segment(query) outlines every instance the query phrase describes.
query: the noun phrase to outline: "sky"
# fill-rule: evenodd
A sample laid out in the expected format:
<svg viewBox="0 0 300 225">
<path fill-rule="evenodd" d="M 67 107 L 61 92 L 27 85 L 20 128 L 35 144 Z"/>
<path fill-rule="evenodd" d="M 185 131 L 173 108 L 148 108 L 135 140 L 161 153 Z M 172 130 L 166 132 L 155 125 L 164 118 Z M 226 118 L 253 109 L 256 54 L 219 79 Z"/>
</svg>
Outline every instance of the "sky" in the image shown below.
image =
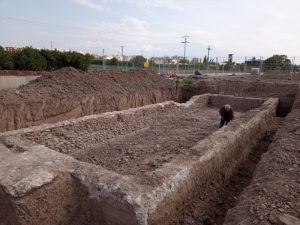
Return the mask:
<svg viewBox="0 0 300 225">
<path fill-rule="evenodd" d="M 189 35 L 186 52 L 187 57 L 204 57 L 207 53 L 207 46 L 211 46 L 211 57 L 224 57 L 231 52 L 235 57 L 269 56 L 276 54 L 283 54 L 300 57 L 300 0 L 182 0 L 0 0 L 0 46 L 30 46 L 38 48 L 51 48 L 51 42 L 53 48 L 64 50 L 72 50 L 90 53 L 102 54 L 103 48 L 106 55 L 121 54 L 121 46 L 123 46 L 124 55 L 165 56 L 177 55 L 182 56 L 184 51 L 183 36 Z"/>
</svg>

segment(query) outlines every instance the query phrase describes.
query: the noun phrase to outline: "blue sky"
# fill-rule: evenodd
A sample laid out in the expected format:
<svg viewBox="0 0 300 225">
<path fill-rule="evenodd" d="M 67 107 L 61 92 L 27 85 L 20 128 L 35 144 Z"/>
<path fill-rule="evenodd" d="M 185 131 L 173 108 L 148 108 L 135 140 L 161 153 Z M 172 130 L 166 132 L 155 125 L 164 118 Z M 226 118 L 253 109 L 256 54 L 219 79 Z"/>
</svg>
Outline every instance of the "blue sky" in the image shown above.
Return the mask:
<svg viewBox="0 0 300 225">
<path fill-rule="evenodd" d="M 146 56 L 183 55 L 182 35 L 190 35 L 189 42 L 187 46 L 187 57 L 203 57 L 206 53 L 206 49 L 209 44 L 212 48 L 211 56 L 226 56 L 229 52 L 237 56 L 268 56 L 274 54 L 286 54 L 290 56 L 300 56 L 300 0 L 294 0 L 171 0 L 25 0 L 0 0 L 0 46 L 31 46 L 41 48 L 50 48 L 52 40 L 53 47 L 63 50 L 73 50 L 101 54 L 103 47 L 108 55 L 121 53 L 120 46 L 124 45 L 124 55 L 136 55 L 142 53 Z"/>
</svg>

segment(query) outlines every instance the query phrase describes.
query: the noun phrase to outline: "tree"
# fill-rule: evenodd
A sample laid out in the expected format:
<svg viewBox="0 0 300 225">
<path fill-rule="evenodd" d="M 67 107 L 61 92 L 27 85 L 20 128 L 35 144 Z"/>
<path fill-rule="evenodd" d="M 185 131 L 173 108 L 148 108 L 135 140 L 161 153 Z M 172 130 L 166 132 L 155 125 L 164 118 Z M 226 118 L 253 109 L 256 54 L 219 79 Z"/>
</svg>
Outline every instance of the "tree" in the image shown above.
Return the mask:
<svg viewBox="0 0 300 225">
<path fill-rule="evenodd" d="M 114 66 L 118 65 L 118 59 L 114 57 L 109 61 L 110 66 L 111 65 Z"/>
<path fill-rule="evenodd" d="M 1 45 L 0 47 L 0 69 L 10 70 L 13 69 L 14 65 L 13 60 L 13 53 L 7 52 L 6 53 Z"/>
<path fill-rule="evenodd" d="M 46 70 L 47 66 L 47 62 L 45 58 L 41 55 L 40 56 L 39 50 L 31 48 L 32 47 L 27 47 L 20 51 L 17 51 L 14 55 L 14 63 L 15 69 L 26 70 Z"/>
<path fill-rule="evenodd" d="M 224 69 L 225 71 L 229 71 L 233 69 L 235 65 L 234 61 L 233 63 L 232 60 L 229 61 L 225 62 Z"/>
<path fill-rule="evenodd" d="M 291 67 L 291 60 L 286 57 L 288 56 L 284 55 L 273 55 L 273 56 L 269 58 L 264 61 L 263 66 L 264 70 L 289 70 Z"/>
<path fill-rule="evenodd" d="M 16 51 L 12 53 L 3 51 L 5 50 L 0 46 L 0 69 L 8 69 L 31 70 L 53 70 L 58 69 L 63 67 L 67 67 L 71 66 L 77 69 L 88 70 L 90 64 L 92 59 L 92 56 L 88 54 L 82 54 L 78 52 L 62 52 L 55 50 L 55 51 L 43 49 L 43 50 L 34 49 L 31 47 L 27 47 L 23 49 Z"/>
<path fill-rule="evenodd" d="M 144 62 L 145 62 L 148 60 L 142 56 L 136 56 L 132 59 L 131 60 L 131 64 L 132 62 L 134 66 L 137 67 L 142 67 L 144 66 Z"/>
<path fill-rule="evenodd" d="M 203 64 L 207 64 L 207 57 L 205 56 L 203 60 Z"/>
</svg>

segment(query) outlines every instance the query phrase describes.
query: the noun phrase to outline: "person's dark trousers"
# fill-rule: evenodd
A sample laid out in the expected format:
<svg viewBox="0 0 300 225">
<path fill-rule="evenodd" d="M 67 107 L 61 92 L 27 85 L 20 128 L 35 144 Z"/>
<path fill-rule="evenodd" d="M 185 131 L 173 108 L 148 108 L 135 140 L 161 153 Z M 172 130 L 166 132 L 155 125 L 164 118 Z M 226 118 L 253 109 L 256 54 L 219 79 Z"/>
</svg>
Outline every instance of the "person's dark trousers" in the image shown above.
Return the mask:
<svg viewBox="0 0 300 225">
<path fill-rule="evenodd" d="M 225 123 L 226 126 L 230 121 L 230 119 L 226 117 L 221 117 L 220 125 L 219 128 L 223 127 Z"/>
</svg>

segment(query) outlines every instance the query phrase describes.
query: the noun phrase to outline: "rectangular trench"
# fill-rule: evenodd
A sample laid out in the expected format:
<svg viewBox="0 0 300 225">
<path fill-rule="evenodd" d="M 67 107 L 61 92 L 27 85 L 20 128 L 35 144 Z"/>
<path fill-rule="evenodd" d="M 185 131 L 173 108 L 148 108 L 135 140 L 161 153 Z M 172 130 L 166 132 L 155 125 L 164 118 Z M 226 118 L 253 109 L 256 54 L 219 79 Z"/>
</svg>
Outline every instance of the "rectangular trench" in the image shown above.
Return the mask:
<svg viewBox="0 0 300 225">
<path fill-rule="evenodd" d="M 30 156 L 34 159 L 33 164 L 40 164 L 47 169 L 71 174 L 77 183 L 84 187 L 80 197 L 81 207 L 77 208 L 78 216 L 72 223 L 77 225 L 88 224 L 177 224 L 183 216 L 184 210 L 196 197 L 201 197 L 205 188 L 210 186 L 211 182 L 224 183 L 234 174 L 240 164 L 248 155 L 257 143 L 271 127 L 278 102 L 277 98 L 265 100 L 252 98 L 238 98 L 230 96 L 204 95 L 195 97 L 185 104 L 180 104 L 171 102 L 122 111 L 87 117 L 51 125 L 45 125 L 12 132 L 4 133 L 0 139 L 7 144 L 10 139 L 13 143 L 19 138 L 22 142 L 9 145 L 21 145 L 28 142 L 29 147 L 23 147 L 24 151 L 17 154 L 21 161 Z M 218 122 L 217 107 L 230 101 L 237 112 L 237 118 L 226 127 L 217 130 Z M 116 165 L 111 165 L 114 160 L 105 162 L 97 160 L 109 155 L 109 150 L 98 157 L 94 155 L 101 149 L 126 149 L 124 153 L 120 152 Z M 170 137 L 176 136 L 177 141 L 168 139 L 156 140 L 155 136 L 166 135 L 166 129 L 160 129 L 159 123 L 170 132 Z M 147 158 L 142 155 L 134 154 L 132 162 L 129 153 L 132 149 L 136 154 L 147 145 L 149 146 Z M 178 124 L 186 135 L 181 135 L 172 122 Z M 8 187 L 13 184 L 2 182 L 1 187 Z M 200 126 L 203 122 L 204 116 L 207 123 L 204 128 Z M 28 195 L 34 196 L 34 190 L 28 190 Z M 136 164 L 138 155 L 143 163 Z M 146 140 L 146 145 L 136 141 L 137 140 Z M 199 128 L 191 131 L 188 127 L 194 127 Z M 170 143 L 176 143 L 168 149 Z M 88 154 L 81 154 L 83 149 Z M 41 154 L 52 154 L 47 157 Z M 12 165 L 7 165 L 7 170 Z M 158 143 L 158 146 L 150 143 Z M 112 155 L 118 155 L 117 151 Z M 200 109 L 204 114 L 199 113 Z M 182 142 L 182 146 L 177 145 Z"/>
</svg>

